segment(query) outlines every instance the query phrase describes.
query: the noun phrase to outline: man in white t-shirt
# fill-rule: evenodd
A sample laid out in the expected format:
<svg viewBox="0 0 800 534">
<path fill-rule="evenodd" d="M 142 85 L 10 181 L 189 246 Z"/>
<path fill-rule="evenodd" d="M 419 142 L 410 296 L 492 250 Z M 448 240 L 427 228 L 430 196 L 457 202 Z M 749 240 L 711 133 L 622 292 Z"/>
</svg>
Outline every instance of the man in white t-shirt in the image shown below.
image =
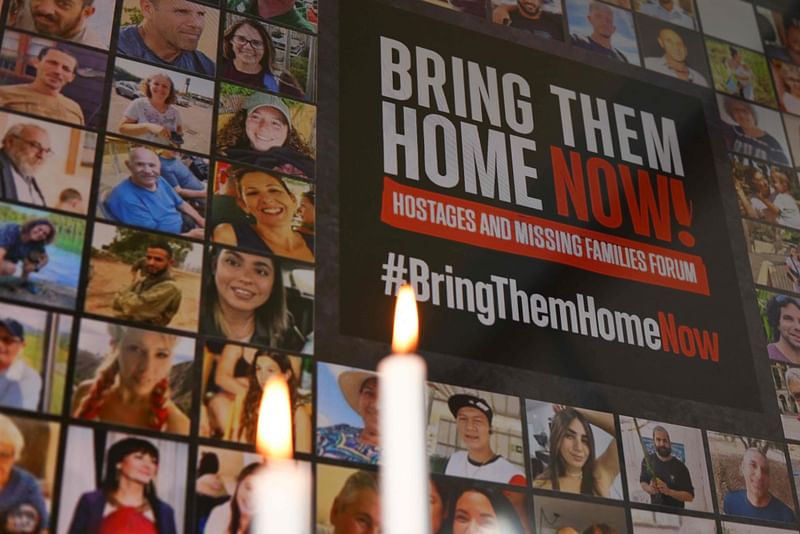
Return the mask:
<svg viewBox="0 0 800 534">
<path fill-rule="evenodd" d="M 456 419 L 458 440 L 464 444 L 466 450 L 458 451 L 451 455 L 445 470 L 446 475 L 477 479 L 506 484 L 526 485 L 524 472 L 520 466 L 513 464 L 492 450 L 490 440 L 493 411 L 486 401 L 476 396 L 465 394 L 454 394 L 448 400 L 448 407 Z"/>
</svg>

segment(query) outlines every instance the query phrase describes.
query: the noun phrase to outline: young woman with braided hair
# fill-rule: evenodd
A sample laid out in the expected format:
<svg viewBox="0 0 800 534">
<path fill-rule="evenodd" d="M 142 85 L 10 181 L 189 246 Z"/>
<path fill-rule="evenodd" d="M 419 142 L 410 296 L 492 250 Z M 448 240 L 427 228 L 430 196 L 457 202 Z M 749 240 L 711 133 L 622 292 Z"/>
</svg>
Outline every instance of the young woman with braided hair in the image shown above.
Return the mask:
<svg viewBox="0 0 800 534">
<path fill-rule="evenodd" d="M 300 401 L 298 394 L 299 380 L 288 356 L 263 350 L 259 350 L 255 355 L 249 376 L 248 388 L 246 392 L 238 426 L 234 439 L 242 442 L 256 444 L 257 425 L 259 414 L 259 407 L 264 385 L 273 376 L 282 374 L 287 382 L 290 394 L 290 403 L 293 409 L 293 437 L 295 450 L 299 452 L 311 452 L 311 421 L 309 413 Z"/>
<path fill-rule="evenodd" d="M 94 378 L 78 385 L 73 396 L 71 415 L 79 418 L 103 421 L 176 433 L 187 434 L 190 426 L 189 419 L 170 398 L 169 387 L 169 377 L 173 362 L 173 352 L 177 339 L 174 335 L 118 325 L 109 324 L 110 344 L 109 354 L 98 370 Z"/>
</svg>

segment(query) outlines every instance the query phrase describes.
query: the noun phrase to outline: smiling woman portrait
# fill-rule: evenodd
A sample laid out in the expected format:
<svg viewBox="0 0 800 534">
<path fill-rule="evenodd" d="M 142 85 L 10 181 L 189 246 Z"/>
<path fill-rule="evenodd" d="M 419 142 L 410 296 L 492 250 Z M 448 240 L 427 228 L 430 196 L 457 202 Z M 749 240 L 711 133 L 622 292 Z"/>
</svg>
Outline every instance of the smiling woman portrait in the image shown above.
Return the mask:
<svg viewBox="0 0 800 534">
<path fill-rule="evenodd" d="M 255 255 L 228 249 L 213 248 L 210 257 L 210 275 L 206 280 L 204 291 L 204 312 L 201 318 L 201 329 L 206 335 L 226 338 L 235 341 L 298 351 L 306 341 L 295 325 L 287 304 L 283 275 L 279 258 Z"/>
<path fill-rule="evenodd" d="M 296 196 L 287 186 L 285 180 L 275 174 L 243 168 L 233 168 L 230 177 L 235 187 L 238 205 L 247 216 L 249 223 L 238 222 L 217 224 L 213 232 L 213 242 L 245 248 L 261 253 L 270 253 L 298 260 L 310 262 L 314 262 L 314 234 L 297 232 L 294 228 L 294 219 L 300 204 Z"/>
</svg>

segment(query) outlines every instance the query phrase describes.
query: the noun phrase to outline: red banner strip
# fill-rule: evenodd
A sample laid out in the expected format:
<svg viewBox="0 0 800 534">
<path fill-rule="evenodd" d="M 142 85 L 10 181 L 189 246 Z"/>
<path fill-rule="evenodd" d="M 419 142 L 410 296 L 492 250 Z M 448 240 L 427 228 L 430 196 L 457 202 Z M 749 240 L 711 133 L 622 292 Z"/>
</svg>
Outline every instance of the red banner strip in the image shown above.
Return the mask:
<svg viewBox="0 0 800 534">
<path fill-rule="evenodd" d="M 572 226 L 544 219 L 403 185 L 385 176 L 381 220 L 388 225 L 401 229 L 480 247 L 554 262 L 609 276 L 710 296 L 705 265 L 700 257 Z"/>
</svg>

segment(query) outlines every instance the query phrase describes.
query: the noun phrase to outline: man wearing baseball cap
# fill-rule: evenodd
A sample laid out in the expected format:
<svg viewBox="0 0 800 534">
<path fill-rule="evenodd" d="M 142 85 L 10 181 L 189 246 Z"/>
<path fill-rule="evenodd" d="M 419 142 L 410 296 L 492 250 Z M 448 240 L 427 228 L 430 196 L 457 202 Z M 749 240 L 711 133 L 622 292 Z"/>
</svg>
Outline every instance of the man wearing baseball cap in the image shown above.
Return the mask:
<svg viewBox="0 0 800 534">
<path fill-rule="evenodd" d="M 0 406 L 37 410 L 42 384 L 41 376 L 22 359 L 20 354 L 25 342 L 25 336 L 24 327 L 17 321 L 11 318 L 0 318 Z"/>
<path fill-rule="evenodd" d="M 317 455 L 352 462 L 377 464 L 379 459 L 378 383 L 377 375 L 373 372 L 357 370 L 347 370 L 338 375 L 338 385 L 346 402 L 363 420 L 363 428 L 354 427 L 345 423 L 319 428 L 317 434 Z"/>
<path fill-rule="evenodd" d="M 449 397 L 448 406 L 456 420 L 457 436 L 466 448 L 451 455 L 445 470 L 446 475 L 477 479 L 506 484 L 525 485 L 525 476 L 521 467 L 513 464 L 492 450 L 490 440 L 493 411 L 489 404 L 482 398 L 467 394 L 456 394 Z"/>
</svg>

